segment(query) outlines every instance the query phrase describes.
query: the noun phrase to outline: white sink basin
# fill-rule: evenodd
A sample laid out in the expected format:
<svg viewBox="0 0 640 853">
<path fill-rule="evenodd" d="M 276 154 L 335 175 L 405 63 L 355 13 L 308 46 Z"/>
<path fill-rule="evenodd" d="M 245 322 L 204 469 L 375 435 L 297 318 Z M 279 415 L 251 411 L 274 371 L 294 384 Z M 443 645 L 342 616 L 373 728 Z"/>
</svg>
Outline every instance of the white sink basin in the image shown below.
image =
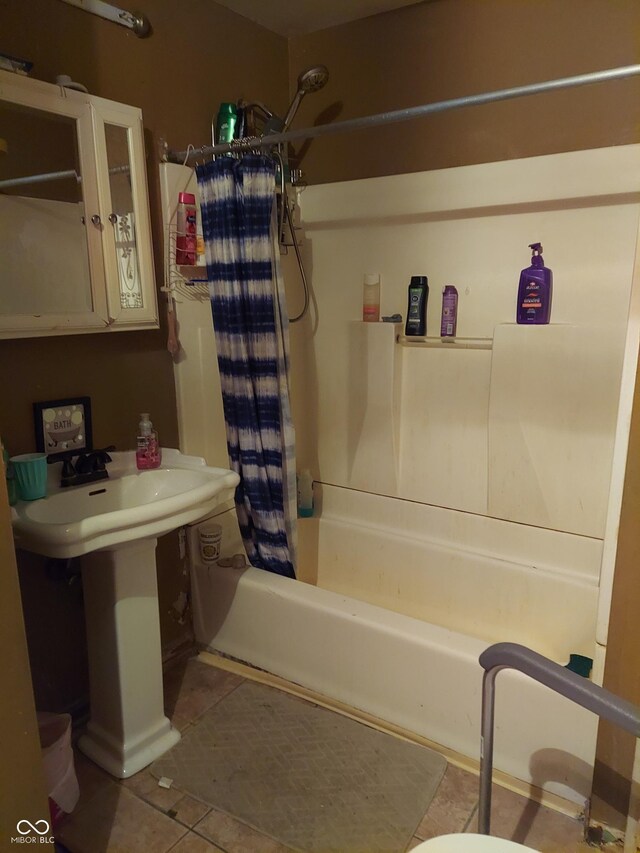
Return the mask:
<svg viewBox="0 0 640 853">
<path fill-rule="evenodd" d="M 89 662 L 91 718 L 79 742 L 80 750 L 117 778 L 127 778 L 152 762 L 177 742 L 181 736 L 165 716 L 163 704 L 162 667 L 155 552 L 158 536 L 207 516 L 217 506 L 233 497 L 239 477 L 230 470 L 208 467 L 202 458 L 185 456 L 175 450 L 162 449 L 162 468 L 149 471 L 137 471 L 134 452 L 114 453 L 108 466 L 109 478 L 85 485 L 61 489 L 59 485 L 61 463 L 49 466 L 48 497 L 35 501 L 18 503 L 14 509 L 13 525 L 16 546 L 53 558 L 81 557 L 83 592 Z"/>
<path fill-rule="evenodd" d="M 135 539 L 156 537 L 207 515 L 219 504 L 233 497 L 239 477 L 230 470 L 208 467 L 202 458 L 185 456 L 178 451 L 164 449 L 162 468 L 139 472 L 135 465 L 135 453 L 112 453 L 113 462 L 108 464 L 109 478 L 84 485 L 61 489 L 55 482 L 59 477 L 58 465 L 52 466 L 48 496 L 39 501 L 18 502 L 13 523 L 16 546 L 49 557 L 67 558 L 79 556 L 93 551 L 113 548 Z"/>
</svg>

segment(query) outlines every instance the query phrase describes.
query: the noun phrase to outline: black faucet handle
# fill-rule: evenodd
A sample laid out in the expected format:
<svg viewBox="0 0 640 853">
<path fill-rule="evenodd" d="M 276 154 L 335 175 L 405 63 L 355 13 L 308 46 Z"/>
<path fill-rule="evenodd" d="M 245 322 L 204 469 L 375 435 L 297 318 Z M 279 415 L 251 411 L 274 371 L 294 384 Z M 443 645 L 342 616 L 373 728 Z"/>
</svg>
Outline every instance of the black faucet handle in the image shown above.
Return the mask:
<svg viewBox="0 0 640 853">
<path fill-rule="evenodd" d="M 93 461 L 91 451 L 87 451 L 89 452 L 79 454 L 76 462 L 75 469 L 78 474 L 82 474 L 89 473 L 93 468 Z"/>
<path fill-rule="evenodd" d="M 103 468 L 105 464 L 113 461 L 109 453 L 115 450 L 115 445 L 110 445 L 105 448 L 92 451 L 91 455 L 95 458 L 99 465 Z"/>
<path fill-rule="evenodd" d="M 62 461 L 63 462 L 61 474 L 61 478 L 69 478 L 73 476 L 76 472 L 72 457 L 71 455 L 63 458 Z"/>
<path fill-rule="evenodd" d="M 77 473 L 87 473 L 91 472 L 104 471 L 106 464 L 112 461 L 109 451 L 113 451 L 115 447 L 111 445 L 106 448 L 88 451 L 79 456 L 76 466 Z"/>
<path fill-rule="evenodd" d="M 111 461 L 109 454 L 101 450 L 94 451 L 90 454 L 91 470 L 96 471 L 104 470 L 107 462 Z"/>
</svg>

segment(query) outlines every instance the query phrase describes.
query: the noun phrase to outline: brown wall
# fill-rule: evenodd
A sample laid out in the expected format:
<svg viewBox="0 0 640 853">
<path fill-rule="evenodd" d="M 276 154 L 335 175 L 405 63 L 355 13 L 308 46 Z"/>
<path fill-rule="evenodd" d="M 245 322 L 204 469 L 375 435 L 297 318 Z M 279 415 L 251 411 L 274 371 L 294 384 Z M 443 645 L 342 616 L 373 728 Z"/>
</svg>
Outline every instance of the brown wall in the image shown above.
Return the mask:
<svg viewBox="0 0 640 853">
<path fill-rule="evenodd" d="M 330 69 L 330 81 L 324 89 L 304 98 L 293 128 L 357 117 L 640 62 L 640 5 L 634 0 L 431 0 L 406 8 L 290 40 L 290 73 L 292 82 L 301 69 L 321 62 Z M 640 80 L 636 78 L 453 111 L 410 122 L 310 141 L 302 165 L 310 184 L 424 170 L 635 142 L 640 138 Z"/>
<path fill-rule="evenodd" d="M 160 139 L 165 139 L 176 149 L 208 143 L 212 116 L 221 102 L 241 98 L 264 101 L 281 112 L 287 104 L 287 41 L 208 0 L 145 0 L 144 11 L 153 26 L 153 34 L 143 41 L 126 29 L 55 0 L 0 0 L 0 50 L 35 62 L 32 76 L 52 83 L 61 72 L 86 85 L 91 93 L 142 108 L 147 148 L 151 210 L 158 284 L 162 276 L 162 233 L 158 171 Z M 94 445 L 98 447 L 113 443 L 120 449 L 134 448 L 139 412 L 149 411 L 164 446 L 178 446 L 176 406 L 172 362 L 166 350 L 166 329 L 158 331 L 126 332 L 0 341 L 0 385 L 6 392 L 0 408 L 0 432 L 12 454 L 34 449 L 34 435 L 31 408 L 32 402 L 88 394 L 92 402 Z M 78 703 L 80 687 L 86 684 L 80 597 L 74 585 L 56 584 L 46 577 L 43 561 L 19 555 L 34 681 L 39 705 L 49 710 Z M 187 582 L 178 556 L 177 537 L 173 534 L 160 541 L 158 552 L 159 586 L 162 636 L 165 650 L 190 637 L 189 619 L 180 620 L 172 605 Z M 56 629 L 78 638 L 60 647 L 60 655 L 50 654 L 51 632 Z"/>
</svg>

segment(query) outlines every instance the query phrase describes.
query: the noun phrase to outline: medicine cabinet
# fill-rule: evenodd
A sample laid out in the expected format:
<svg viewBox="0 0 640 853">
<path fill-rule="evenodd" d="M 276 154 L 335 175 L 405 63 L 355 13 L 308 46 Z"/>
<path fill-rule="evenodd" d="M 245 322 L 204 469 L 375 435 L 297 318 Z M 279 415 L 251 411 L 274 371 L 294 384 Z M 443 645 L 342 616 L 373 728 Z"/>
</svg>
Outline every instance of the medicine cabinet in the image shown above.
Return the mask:
<svg viewBox="0 0 640 853">
<path fill-rule="evenodd" d="M 9 338 L 159 327 L 153 264 L 141 110 L 76 91 L 0 71 L 0 300 L 0 338 Z"/>
</svg>

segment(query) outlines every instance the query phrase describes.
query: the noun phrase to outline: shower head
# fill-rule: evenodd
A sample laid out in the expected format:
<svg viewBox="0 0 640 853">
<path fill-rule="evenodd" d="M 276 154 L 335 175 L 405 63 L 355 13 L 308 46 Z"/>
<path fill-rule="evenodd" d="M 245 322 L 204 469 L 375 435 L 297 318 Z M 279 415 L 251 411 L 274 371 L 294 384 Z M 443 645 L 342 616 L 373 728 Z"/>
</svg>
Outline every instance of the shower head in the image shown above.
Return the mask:
<svg viewBox="0 0 640 853">
<path fill-rule="evenodd" d="M 298 78 L 298 88 L 293 100 L 286 114 L 284 121 L 283 131 L 287 130 L 295 115 L 302 99 L 306 94 L 318 91 L 327 83 L 329 76 L 328 69 L 323 65 L 318 65 L 307 69 L 300 74 Z"/>
<path fill-rule="evenodd" d="M 308 69 L 302 72 L 298 78 L 298 89 L 303 91 L 305 94 L 317 91 L 325 86 L 328 80 L 329 74 L 328 69 L 323 65 L 319 65 Z"/>
</svg>

